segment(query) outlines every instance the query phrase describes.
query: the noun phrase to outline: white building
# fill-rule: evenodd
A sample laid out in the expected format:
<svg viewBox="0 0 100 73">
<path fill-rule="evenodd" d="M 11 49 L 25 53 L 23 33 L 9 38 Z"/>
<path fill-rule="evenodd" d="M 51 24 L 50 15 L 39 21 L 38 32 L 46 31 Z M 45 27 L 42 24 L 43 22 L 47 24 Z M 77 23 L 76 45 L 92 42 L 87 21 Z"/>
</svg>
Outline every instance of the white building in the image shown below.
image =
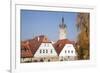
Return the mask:
<svg viewBox="0 0 100 73">
<path fill-rule="evenodd" d="M 77 59 L 77 55 L 74 47 L 72 44 L 65 44 L 64 48 L 62 49 L 59 55 L 59 60 L 61 61 L 65 60 L 63 61 L 68 60 L 76 60 Z"/>
<path fill-rule="evenodd" d="M 62 16 L 62 21 L 60 25 L 59 26 L 59 39 L 61 40 L 62 39 L 66 39 L 66 38 L 67 34 L 66 36 L 67 32 L 66 30 L 67 30 L 66 24 L 64 24 L 64 18 Z"/>
<path fill-rule="evenodd" d="M 38 49 L 34 55 L 34 58 L 39 58 L 44 60 L 42 61 L 49 60 L 50 61 L 52 57 L 53 60 L 53 58 L 58 56 L 55 49 L 54 48 L 51 42 L 44 42 L 43 44 L 42 42 Z"/>
</svg>

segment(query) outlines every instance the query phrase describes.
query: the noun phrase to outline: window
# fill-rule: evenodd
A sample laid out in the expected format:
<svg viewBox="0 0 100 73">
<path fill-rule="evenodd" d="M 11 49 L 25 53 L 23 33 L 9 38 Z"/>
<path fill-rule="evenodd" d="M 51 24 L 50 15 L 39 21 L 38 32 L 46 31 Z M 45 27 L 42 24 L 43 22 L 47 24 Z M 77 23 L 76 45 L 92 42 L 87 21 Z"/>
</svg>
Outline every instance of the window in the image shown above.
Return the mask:
<svg viewBox="0 0 100 73">
<path fill-rule="evenodd" d="M 70 52 L 73 53 L 73 50 Z"/>
<path fill-rule="evenodd" d="M 46 48 L 46 53 L 48 53 L 48 50 Z"/>
<path fill-rule="evenodd" d="M 51 48 L 51 54 L 53 52 Z"/>
<path fill-rule="evenodd" d="M 65 52 L 66 54 L 66 49 Z"/>
<path fill-rule="evenodd" d="M 45 50 L 43 50 L 43 53 L 45 53 Z"/>
<path fill-rule="evenodd" d="M 68 53 L 70 53 L 70 50 L 68 50 Z"/>
<path fill-rule="evenodd" d="M 42 53 L 42 50 L 40 50 L 40 53 Z"/>
</svg>

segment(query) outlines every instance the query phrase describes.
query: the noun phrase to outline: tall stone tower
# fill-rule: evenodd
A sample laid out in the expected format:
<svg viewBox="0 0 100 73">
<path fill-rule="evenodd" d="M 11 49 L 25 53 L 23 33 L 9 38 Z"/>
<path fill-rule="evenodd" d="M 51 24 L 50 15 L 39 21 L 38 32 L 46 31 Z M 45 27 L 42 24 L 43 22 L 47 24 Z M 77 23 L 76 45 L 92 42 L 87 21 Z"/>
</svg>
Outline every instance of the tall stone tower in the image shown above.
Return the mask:
<svg viewBox="0 0 100 73">
<path fill-rule="evenodd" d="M 62 39 L 66 39 L 66 38 L 67 30 L 66 32 L 67 28 L 66 24 L 64 24 L 64 18 L 62 16 L 62 21 L 60 25 L 59 23 L 59 39 L 61 40 Z"/>
</svg>

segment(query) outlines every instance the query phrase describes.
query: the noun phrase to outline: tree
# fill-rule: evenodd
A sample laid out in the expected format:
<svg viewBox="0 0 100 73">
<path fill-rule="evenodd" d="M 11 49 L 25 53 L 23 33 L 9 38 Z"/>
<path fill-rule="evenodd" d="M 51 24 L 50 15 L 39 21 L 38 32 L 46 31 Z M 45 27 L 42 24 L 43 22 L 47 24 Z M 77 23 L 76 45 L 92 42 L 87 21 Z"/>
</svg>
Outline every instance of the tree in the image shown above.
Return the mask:
<svg viewBox="0 0 100 73">
<path fill-rule="evenodd" d="M 77 50 L 79 57 L 79 59 L 89 59 L 89 36 L 90 38 L 89 33 L 90 35 L 89 31 L 90 27 L 89 28 L 90 24 L 89 26 L 90 22 L 89 19 L 90 21 L 90 17 L 89 13 L 78 13 L 77 15 L 77 19 L 76 26 L 79 31 L 80 31 L 78 35 L 78 38 L 77 42 L 79 46 L 79 49 Z"/>
</svg>

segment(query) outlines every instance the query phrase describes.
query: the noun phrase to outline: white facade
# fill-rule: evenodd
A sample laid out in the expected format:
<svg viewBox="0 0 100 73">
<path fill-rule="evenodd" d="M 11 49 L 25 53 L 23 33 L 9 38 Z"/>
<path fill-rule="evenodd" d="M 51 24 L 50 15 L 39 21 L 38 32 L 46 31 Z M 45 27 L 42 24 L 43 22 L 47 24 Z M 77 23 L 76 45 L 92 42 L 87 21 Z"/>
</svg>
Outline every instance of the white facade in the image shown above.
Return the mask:
<svg viewBox="0 0 100 73">
<path fill-rule="evenodd" d="M 34 55 L 34 57 L 53 57 L 57 56 L 57 54 L 54 48 L 51 43 L 41 43 L 40 47 L 38 49 Z"/>
<path fill-rule="evenodd" d="M 74 46 L 71 44 L 66 44 L 62 50 L 59 55 L 59 60 L 75 60 L 77 56 Z"/>
<path fill-rule="evenodd" d="M 61 40 L 62 39 L 66 39 L 66 35 L 67 31 L 66 33 L 66 27 L 64 28 L 60 28 L 59 31 L 59 39 Z"/>
</svg>

